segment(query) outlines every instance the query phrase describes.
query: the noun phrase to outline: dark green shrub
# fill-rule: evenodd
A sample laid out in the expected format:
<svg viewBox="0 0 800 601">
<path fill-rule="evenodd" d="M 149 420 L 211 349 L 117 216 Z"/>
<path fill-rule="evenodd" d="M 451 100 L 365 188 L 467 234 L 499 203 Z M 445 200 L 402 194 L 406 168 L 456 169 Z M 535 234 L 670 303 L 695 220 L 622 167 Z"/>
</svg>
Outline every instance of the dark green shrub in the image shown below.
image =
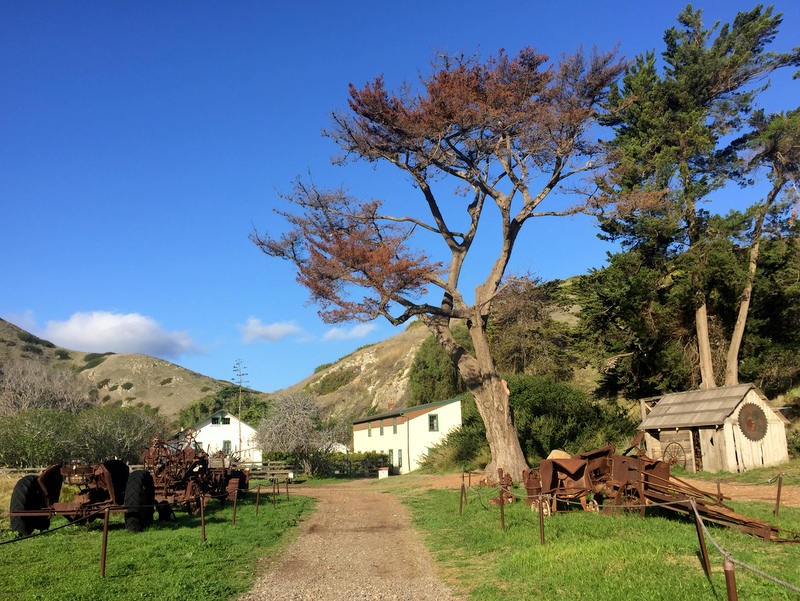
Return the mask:
<svg viewBox="0 0 800 601">
<path fill-rule="evenodd" d="M 333 363 L 326 363 L 321 365 L 320 365 L 315 368 L 313 373 L 317 373 L 333 365 Z"/>
<path fill-rule="evenodd" d="M 310 387 L 311 392 L 321 395 L 329 394 L 348 384 L 354 380 L 360 372 L 358 368 L 352 368 L 348 369 L 339 369 L 329 373 L 324 376 Z"/>
<path fill-rule="evenodd" d="M 58 349 L 54 354 L 58 360 L 66 360 L 71 359 L 71 357 L 70 353 L 64 350 Z"/>
<path fill-rule="evenodd" d="M 787 431 L 787 445 L 790 456 L 794 459 L 800 458 L 800 430 L 795 429 Z"/>
<path fill-rule="evenodd" d="M 129 382 L 124 382 L 121 387 L 125 390 L 127 391 L 133 388 L 133 383 Z"/>
<path fill-rule="evenodd" d="M 46 340 L 37 337 L 29 333 L 25 332 L 20 332 L 16 335 L 22 342 L 36 345 L 43 346 L 49 348 L 53 348 L 56 346 L 54 344 Z"/>
<path fill-rule="evenodd" d="M 116 391 L 119 387 L 119 385 L 115 384 L 108 388 L 109 391 Z"/>
<path fill-rule="evenodd" d="M 160 383 L 158 384 L 161 386 L 163 386 L 171 383 L 173 379 L 172 377 L 168 377 L 163 379 L 162 379 Z"/>
<path fill-rule="evenodd" d="M 110 381 L 109 379 L 104 379 L 97 382 L 96 387 L 98 389 L 100 389 L 104 387 L 107 387 Z"/>
<path fill-rule="evenodd" d="M 408 406 L 413 406 L 452 398 L 467 391 L 456 368 L 439 343 L 431 336 L 424 341 L 417 352 L 409 372 L 409 389 L 411 397 Z M 473 349 L 467 328 L 463 325 L 456 325 L 452 331 L 457 342 L 471 352 Z"/>
<path fill-rule="evenodd" d="M 22 346 L 23 351 L 32 353 L 40 356 L 43 352 L 42 348 L 36 345 L 27 343 Z"/>
</svg>

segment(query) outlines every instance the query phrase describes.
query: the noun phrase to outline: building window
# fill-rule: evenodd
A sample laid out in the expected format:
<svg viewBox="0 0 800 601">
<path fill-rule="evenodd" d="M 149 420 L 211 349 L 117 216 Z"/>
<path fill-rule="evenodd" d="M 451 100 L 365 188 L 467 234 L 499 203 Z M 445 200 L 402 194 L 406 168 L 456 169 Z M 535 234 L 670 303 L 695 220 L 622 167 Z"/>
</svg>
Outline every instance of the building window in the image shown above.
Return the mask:
<svg viewBox="0 0 800 601">
<path fill-rule="evenodd" d="M 372 435 L 372 428 L 371 423 L 368 423 L 368 437 L 371 437 Z"/>
<path fill-rule="evenodd" d="M 214 425 L 219 425 L 220 421 L 220 418 L 218 417 L 212 417 L 211 420 L 211 424 Z"/>
<path fill-rule="evenodd" d="M 389 465 L 392 466 L 394 465 L 394 458 L 393 449 L 389 449 L 388 453 L 388 457 Z"/>
<path fill-rule="evenodd" d="M 397 456 L 397 467 L 402 468 L 402 457 L 403 457 L 402 453 L 402 449 L 398 449 Z"/>
<path fill-rule="evenodd" d="M 429 415 L 429 431 L 432 432 L 438 432 L 439 428 L 438 419 L 438 415 L 436 414 L 431 414 L 433 415 Z"/>
<path fill-rule="evenodd" d="M 222 450 L 223 454 L 228 455 L 231 453 L 231 441 L 229 440 L 224 440 L 222 446 Z"/>
<path fill-rule="evenodd" d="M 383 436 L 384 434 L 384 425 L 382 420 L 381 420 L 379 428 L 380 432 L 380 436 Z"/>
<path fill-rule="evenodd" d="M 397 434 L 397 419 L 396 417 L 392 419 L 392 422 L 393 434 Z"/>
<path fill-rule="evenodd" d="M 230 423 L 230 417 L 223 417 L 222 420 L 222 424 L 225 425 L 229 425 Z"/>
</svg>

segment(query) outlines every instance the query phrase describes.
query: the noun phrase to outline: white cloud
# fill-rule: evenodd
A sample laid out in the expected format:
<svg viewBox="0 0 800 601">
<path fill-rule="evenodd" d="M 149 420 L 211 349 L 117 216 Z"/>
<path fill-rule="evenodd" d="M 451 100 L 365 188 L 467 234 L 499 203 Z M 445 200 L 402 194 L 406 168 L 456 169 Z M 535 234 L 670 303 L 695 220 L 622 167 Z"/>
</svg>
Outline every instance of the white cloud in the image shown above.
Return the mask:
<svg viewBox="0 0 800 601">
<path fill-rule="evenodd" d="M 327 341 L 332 340 L 346 340 L 363 338 L 376 329 L 377 329 L 377 325 L 370 323 L 368 324 L 359 324 L 354 326 L 349 330 L 342 328 L 332 328 L 323 336 L 323 340 Z"/>
<path fill-rule="evenodd" d="M 124 314 L 97 311 L 88 313 L 75 313 L 66 321 L 49 321 L 41 335 L 59 346 L 82 351 L 129 353 L 140 353 L 157 357 L 175 357 L 186 354 L 198 354 L 202 352 L 186 332 L 167 332 L 153 319 L 136 313 Z"/>
<path fill-rule="evenodd" d="M 247 321 L 244 325 L 237 325 L 238 329 L 242 332 L 244 343 L 249 344 L 255 342 L 276 342 L 290 335 L 303 333 L 301 328 L 292 322 L 281 322 L 269 324 L 264 324 L 260 319 L 251 317 Z"/>
<path fill-rule="evenodd" d="M 30 310 L 26 310 L 23 314 L 19 314 L 7 313 L 2 316 L 5 320 L 13 324 L 22 329 L 32 333 L 36 331 L 37 325 L 34 313 Z"/>
</svg>

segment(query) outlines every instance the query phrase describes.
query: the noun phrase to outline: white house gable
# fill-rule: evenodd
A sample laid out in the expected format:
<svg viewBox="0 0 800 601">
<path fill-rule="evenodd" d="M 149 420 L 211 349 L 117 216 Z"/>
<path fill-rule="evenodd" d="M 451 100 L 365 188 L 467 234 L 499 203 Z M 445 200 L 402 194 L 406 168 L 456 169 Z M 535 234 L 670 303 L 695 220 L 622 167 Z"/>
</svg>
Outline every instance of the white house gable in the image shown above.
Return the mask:
<svg viewBox="0 0 800 601">
<path fill-rule="evenodd" d="M 242 462 L 251 463 L 249 462 L 259 463 L 263 460 L 261 450 L 256 447 L 255 429 L 246 423 L 240 421 L 227 411 L 220 410 L 190 428 L 195 431 L 196 442 L 204 450 L 211 455 L 221 451 L 225 456 L 235 454 Z"/>
</svg>

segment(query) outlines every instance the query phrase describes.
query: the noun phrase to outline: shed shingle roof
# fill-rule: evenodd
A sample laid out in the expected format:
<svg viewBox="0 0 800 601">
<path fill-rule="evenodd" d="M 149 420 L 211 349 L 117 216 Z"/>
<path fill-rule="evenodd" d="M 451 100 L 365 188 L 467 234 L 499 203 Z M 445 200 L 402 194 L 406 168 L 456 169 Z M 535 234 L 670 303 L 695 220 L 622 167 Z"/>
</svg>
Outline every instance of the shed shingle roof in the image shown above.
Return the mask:
<svg viewBox="0 0 800 601">
<path fill-rule="evenodd" d="M 658 429 L 708 426 L 722 424 L 726 418 L 730 416 L 749 391 L 754 389 L 763 400 L 768 403 L 766 397 L 752 384 L 741 384 L 739 385 L 668 394 L 663 396 L 639 426 L 639 430 L 653 430 Z"/>
</svg>

